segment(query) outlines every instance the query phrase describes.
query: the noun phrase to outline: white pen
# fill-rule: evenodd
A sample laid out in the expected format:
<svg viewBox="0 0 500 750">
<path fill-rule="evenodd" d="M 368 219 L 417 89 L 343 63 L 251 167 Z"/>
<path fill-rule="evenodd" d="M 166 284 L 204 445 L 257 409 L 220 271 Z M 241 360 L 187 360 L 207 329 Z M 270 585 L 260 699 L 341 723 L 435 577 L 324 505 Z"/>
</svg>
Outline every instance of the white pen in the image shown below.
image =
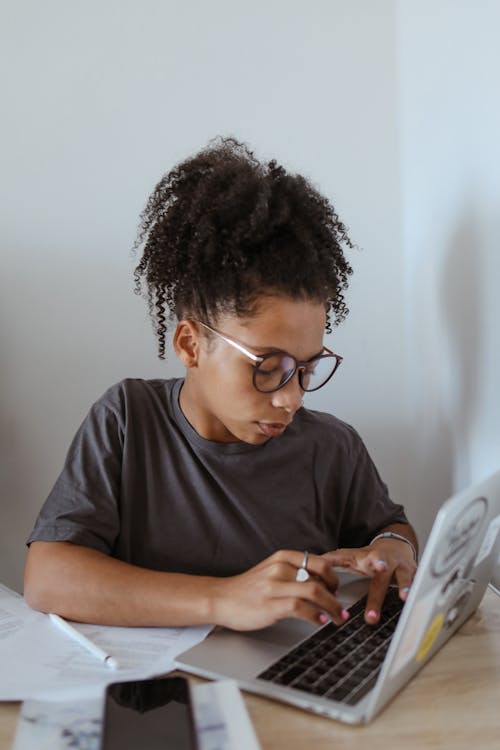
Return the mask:
<svg viewBox="0 0 500 750">
<path fill-rule="evenodd" d="M 119 666 L 116 660 L 95 644 L 71 625 L 64 619 L 56 614 L 50 613 L 49 616 L 52 622 L 65 633 L 106 664 L 110 669 L 117 669 Z"/>
</svg>

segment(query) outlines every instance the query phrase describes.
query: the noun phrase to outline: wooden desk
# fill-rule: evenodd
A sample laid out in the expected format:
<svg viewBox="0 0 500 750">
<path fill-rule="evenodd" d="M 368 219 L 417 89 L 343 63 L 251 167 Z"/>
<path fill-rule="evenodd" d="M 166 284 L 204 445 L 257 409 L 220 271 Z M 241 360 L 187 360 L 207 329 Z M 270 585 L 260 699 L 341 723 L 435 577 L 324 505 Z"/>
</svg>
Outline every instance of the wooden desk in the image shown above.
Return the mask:
<svg viewBox="0 0 500 750">
<path fill-rule="evenodd" d="M 449 748 L 456 750 L 500 750 L 500 598 L 488 590 L 479 609 L 376 719 L 366 726 L 352 727 L 246 693 L 246 703 L 263 750 L 385 750 L 413 750 Z M 0 750 L 11 750 L 20 703 L 0 703 Z"/>
</svg>

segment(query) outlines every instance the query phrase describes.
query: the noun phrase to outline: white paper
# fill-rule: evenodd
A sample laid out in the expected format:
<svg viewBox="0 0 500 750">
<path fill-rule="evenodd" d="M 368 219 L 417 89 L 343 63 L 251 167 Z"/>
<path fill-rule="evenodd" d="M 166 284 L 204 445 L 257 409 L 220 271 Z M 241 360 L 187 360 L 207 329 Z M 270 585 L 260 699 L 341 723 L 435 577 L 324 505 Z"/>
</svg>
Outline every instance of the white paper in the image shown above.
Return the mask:
<svg viewBox="0 0 500 750">
<path fill-rule="evenodd" d="M 237 684 L 232 680 L 221 680 L 221 681 L 205 683 L 195 686 L 193 690 L 193 701 L 194 715 L 200 750 L 259 750 L 260 746 Z"/>
<path fill-rule="evenodd" d="M 102 697 L 88 700 L 70 701 L 46 701 L 30 700 L 23 703 L 17 724 L 16 733 L 12 750 L 95 750 L 99 749 L 102 721 L 102 710 L 103 704 Z"/>
<path fill-rule="evenodd" d="M 0 683 L 0 700 L 44 699 L 95 698 L 101 696 L 105 685 L 112 682 L 143 678 L 163 674 L 174 668 L 174 657 L 204 639 L 213 627 L 209 626 L 186 628 L 129 628 L 74 624 L 77 628 L 116 659 L 120 665 L 119 670 L 112 670 L 55 626 L 47 615 L 32 610 L 18 594 L 0 585 L 0 662 L 2 666 L 2 679 Z"/>
<path fill-rule="evenodd" d="M 12 750 L 87 750 L 98 750 L 101 735 L 103 702 L 101 698 L 81 701 L 47 701 L 31 700 L 24 702 L 20 714 Z M 260 746 L 258 742 L 239 689 L 234 681 L 225 680 L 192 686 L 193 713 L 200 750 L 259 750 Z"/>
</svg>

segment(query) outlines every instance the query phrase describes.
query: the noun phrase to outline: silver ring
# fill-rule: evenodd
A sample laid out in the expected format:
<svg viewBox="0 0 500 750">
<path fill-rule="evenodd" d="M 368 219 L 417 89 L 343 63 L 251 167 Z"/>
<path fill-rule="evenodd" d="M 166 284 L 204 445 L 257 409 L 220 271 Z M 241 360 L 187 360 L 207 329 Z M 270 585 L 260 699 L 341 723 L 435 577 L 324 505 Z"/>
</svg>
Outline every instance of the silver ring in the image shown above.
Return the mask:
<svg viewBox="0 0 500 750">
<path fill-rule="evenodd" d="M 309 555 L 308 551 L 304 551 L 304 555 L 303 560 L 301 566 L 297 570 L 295 581 L 299 582 L 303 582 L 307 581 L 310 577 L 307 567 L 308 555 Z"/>
</svg>

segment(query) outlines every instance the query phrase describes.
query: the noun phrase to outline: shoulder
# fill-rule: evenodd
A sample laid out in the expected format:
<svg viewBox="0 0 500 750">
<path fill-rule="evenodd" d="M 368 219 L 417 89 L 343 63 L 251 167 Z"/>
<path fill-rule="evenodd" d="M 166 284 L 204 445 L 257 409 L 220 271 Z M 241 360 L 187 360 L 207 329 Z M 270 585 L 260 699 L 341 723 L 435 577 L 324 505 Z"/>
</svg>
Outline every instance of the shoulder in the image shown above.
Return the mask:
<svg viewBox="0 0 500 750">
<path fill-rule="evenodd" d="M 128 400 L 141 400 L 160 397 L 161 398 L 173 388 L 179 379 L 155 379 L 125 378 L 109 387 L 103 394 L 97 402 L 110 407 Z"/>
<path fill-rule="evenodd" d="M 126 378 L 108 388 L 92 406 L 91 412 L 99 412 L 103 411 L 113 414 L 118 421 L 125 421 L 134 414 L 141 414 L 145 417 L 148 413 L 157 412 L 163 412 L 168 409 L 172 394 L 175 388 L 180 386 L 181 379 L 152 379 Z"/>
</svg>

